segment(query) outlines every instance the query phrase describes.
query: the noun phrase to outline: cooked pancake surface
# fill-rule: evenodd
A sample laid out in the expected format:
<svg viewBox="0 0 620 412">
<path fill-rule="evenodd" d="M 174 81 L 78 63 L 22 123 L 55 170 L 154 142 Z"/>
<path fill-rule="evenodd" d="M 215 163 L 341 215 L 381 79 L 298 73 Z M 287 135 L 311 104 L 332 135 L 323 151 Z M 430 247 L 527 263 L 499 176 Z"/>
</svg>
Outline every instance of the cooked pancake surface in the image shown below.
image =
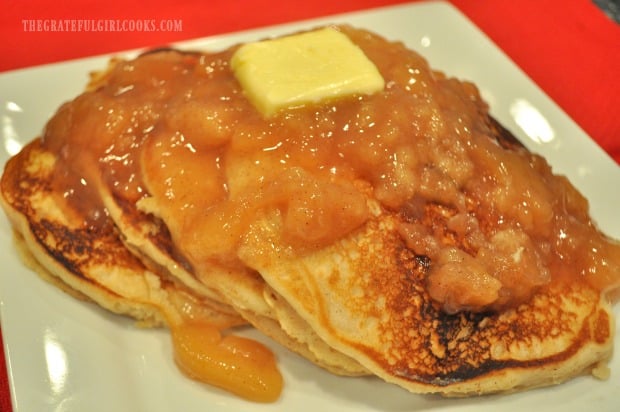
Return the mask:
<svg viewBox="0 0 620 412">
<path fill-rule="evenodd" d="M 414 392 L 442 392 L 452 396 L 514 390 L 559 382 L 588 371 L 610 356 L 613 342 L 613 313 L 598 291 L 584 284 L 556 285 L 536 294 L 533 300 L 514 309 L 495 313 L 471 313 L 445 314 L 425 289 L 427 264 L 405 247 L 392 218 L 388 217 L 372 224 L 361 232 L 325 249 L 302 257 L 288 257 L 286 252 L 272 247 L 248 247 L 248 254 L 241 253 L 247 263 L 258 270 L 269 284 L 291 302 L 296 312 L 309 323 L 328 344 L 359 361 L 370 370 L 388 381 L 393 381 Z M 263 233 L 253 236 L 271 245 L 280 243 L 273 223 L 266 222 L 255 230 Z"/>
</svg>

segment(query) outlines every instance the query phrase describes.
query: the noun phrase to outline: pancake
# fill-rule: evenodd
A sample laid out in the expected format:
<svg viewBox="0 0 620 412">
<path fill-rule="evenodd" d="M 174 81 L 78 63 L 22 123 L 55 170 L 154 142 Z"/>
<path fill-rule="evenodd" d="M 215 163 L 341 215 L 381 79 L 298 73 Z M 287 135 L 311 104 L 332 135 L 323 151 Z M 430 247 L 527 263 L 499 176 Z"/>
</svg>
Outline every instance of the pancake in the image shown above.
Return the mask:
<svg viewBox="0 0 620 412">
<path fill-rule="evenodd" d="M 202 319 L 224 328 L 244 323 L 236 313 L 204 297 L 193 294 L 187 288 L 172 280 L 158 275 L 147 269 L 123 244 L 115 227 L 109 219 L 89 227 L 85 225 L 86 218 L 63 202 L 62 194 L 54 191 L 52 179 L 56 157 L 41 147 L 41 141 L 37 139 L 28 145 L 7 163 L 2 178 L 2 205 L 14 228 L 16 243 L 25 262 L 43 278 L 74 296 L 94 302 L 111 312 L 132 317 L 144 326 L 165 326 L 189 319 Z"/>
<path fill-rule="evenodd" d="M 247 264 L 259 270 L 264 279 L 293 306 L 293 311 L 305 320 L 320 337 L 332 347 L 358 361 L 378 376 L 416 393 L 440 393 L 450 396 L 464 396 L 521 390 L 560 383 L 575 376 L 594 372 L 612 355 L 614 322 L 610 303 L 594 289 L 583 284 L 557 285 L 538 292 L 532 300 L 516 308 L 498 313 L 470 313 L 446 314 L 429 295 L 425 287 L 428 264 L 406 247 L 397 229 L 398 223 L 393 217 L 385 216 L 370 224 L 362 231 L 334 245 L 303 257 L 289 256 L 276 248 L 251 246 L 240 252 Z M 264 244 L 282 244 L 278 238 L 277 221 L 266 221 L 255 228 Z"/>
<path fill-rule="evenodd" d="M 588 215 L 588 203 L 564 177 L 555 175 L 543 158 L 529 152 L 493 118 L 475 86 L 432 69 L 421 55 L 367 31 L 337 26 L 373 62 L 386 83 L 382 91 L 299 105 L 265 117 L 249 100 L 229 64 L 238 46 L 211 53 L 158 50 L 131 60 L 114 60 L 108 70 L 95 76 L 86 92 L 61 107 L 48 124 L 43 135 L 10 162 L 2 182 L 7 212 L 40 265 L 76 290 L 112 310 L 148 319 L 159 310 L 168 318 L 182 319 L 171 295 L 191 296 L 213 309 L 205 320 L 222 328 L 245 321 L 320 367 L 341 375 L 375 375 L 412 392 L 462 396 L 515 391 L 555 384 L 585 373 L 599 375 L 611 353 L 614 335 L 610 296 L 620 285 L 620 245 L 602 234 Z M 110 304 L 109 293 L 120 295 L 126 307 Z M 121 272 L 113 281 L 100 272 L 110 273 L 110 265 Z M 65 243 L 55 231 L 77 237 Z M 156 308 L 148 315 L 142 314 L 142 304 Z M 97 230 L 84 230 L 83 221 L 92 222 Z"/>
<path fill-rule="evenodd" d="M 102 172 L 87 170 L 80 171 L 96 190 L 96 197 L 122 235 L 124 245 L 148 267 L 175 279 L 194 293 L 231 307 L 249 323 L 287 348 L 311 360 L 316 364 L 336 374 L 351 376 L 366 375 L 370 373 L 356 361 L 326 345 L 293 311 L 280 309 L 287 303 L 276 304 L 260 274 L 250 268 L 234 262 L 213 260 L 197 270 L 174 242 L 162 211 L 161 198 L 152 194 L 160 183 L 171 179 L 183 180 L 183 184 L 208 197 L 211 189 L 209 176 L 200 171 L 201 164 L 196 166 L 195 174 L 183 169 L 190 168 L 191 161 L 174 164 L 161 164 L 167 155 L 156 150 L 167 150 L 168 146 L 159 146 L 155 138 L 140 147 L 141 151 L 136 153 L 130 151 L 127 157 L 136 156 L 130 161 L 139 164 L 142 171 L 140 177 L 148 195 L 142 196 L 118 187 L 126 187 L 115 180 L 100 179 L 100 174 L 105 176 L 108 172 L 105 167 L 113 168 L 117 165 L 104 165 Z M 148 52 L 142 57 L 166 66 L 161 71 L 170 71 L 181 60 L 198 58 L 197 54 L 167 49 Z M 106 82 L 116 73 L 123 71 L 123 62 L 115 59 L 104 72 L 96 74 L 88 88 L 92 93 L 109 93 L 111 88 Z M 150 105 L 158 99 L 150 95 L 158 93 L 156 89 L 149 89 L 136 105 L 137 112 L 142 104 Z M 110 157 L 123 157 L 123 147 L 120 154 L 109 153 Z M 296 328 L 283 329 L 283 324 L 295 325 Z M 221 236 L 215 233 L 213 237 L 217 242 Z M 201 179 L 195 179 L 196 174 L 201 174 Z"/>
<path fill-rule="evenodd" d="M 236 265 L 232 267 L 222 264 L 213 263 L 197 274 L 184 258 L 175 249 L 166 225 L 158 218 L 158 211 L 147 198 L 133 204 L 103 188 L 100 192 L 111 217 L 123 232 L 125 245 L 150 266 L 156 267 L 180 281 L 195 293 L 204 296 L 217 296 L 218 301 L 226 302 L 242 317 L 253 326 L 285 347 L 335 374 L 346 376 L 369 375 L 368 370 L 353 359 L 335 350 L 318 337 L 305 321 L 294 312 L 285 300 L 279 299 L 255 270 Z"/>
</svg>

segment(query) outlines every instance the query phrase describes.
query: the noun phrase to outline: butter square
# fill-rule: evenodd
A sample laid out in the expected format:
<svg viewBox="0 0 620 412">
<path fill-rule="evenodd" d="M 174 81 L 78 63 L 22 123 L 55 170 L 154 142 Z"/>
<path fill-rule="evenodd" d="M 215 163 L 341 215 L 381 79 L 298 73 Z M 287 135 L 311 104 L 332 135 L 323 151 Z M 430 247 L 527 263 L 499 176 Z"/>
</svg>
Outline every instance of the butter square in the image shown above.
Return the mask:
<svg viewBox="0 0 620 412">
<path fill-rule="evenodd" d="M 263 115 L 268 117 L 282 109 L 297 107 L 303 105 L 355 94 L 370 94 L 383 90 L 384 80 L 373 62 L 369 60 L 362 50 L 343 33 L 330 27 L 280 38 L 245 44 L 238 49 L 231 59 L 231 67 L 248 98 Z"/>
</svg>

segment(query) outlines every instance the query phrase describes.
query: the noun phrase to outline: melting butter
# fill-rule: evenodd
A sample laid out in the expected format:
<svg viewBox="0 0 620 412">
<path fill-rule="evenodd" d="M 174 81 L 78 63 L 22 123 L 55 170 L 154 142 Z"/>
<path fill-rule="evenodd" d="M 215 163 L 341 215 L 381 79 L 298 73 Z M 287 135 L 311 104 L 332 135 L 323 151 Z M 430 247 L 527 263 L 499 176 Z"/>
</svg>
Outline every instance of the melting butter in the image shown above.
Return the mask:
<svg viewBox="0 0 620 412">
<path fill-rule="evenodd" d="M 275 39 L 245 44 L 236 51 L 231 60 L 231 67 L 248 98 L 261 113 L 267 117 L 282 109 L 290 108 L 356 94 L 370 94 L 383 90 L 384 80 L 373 62 L 369 60 L 362 50 L 343 33 L 330 27 L 317 30 Z"/>
</svg>

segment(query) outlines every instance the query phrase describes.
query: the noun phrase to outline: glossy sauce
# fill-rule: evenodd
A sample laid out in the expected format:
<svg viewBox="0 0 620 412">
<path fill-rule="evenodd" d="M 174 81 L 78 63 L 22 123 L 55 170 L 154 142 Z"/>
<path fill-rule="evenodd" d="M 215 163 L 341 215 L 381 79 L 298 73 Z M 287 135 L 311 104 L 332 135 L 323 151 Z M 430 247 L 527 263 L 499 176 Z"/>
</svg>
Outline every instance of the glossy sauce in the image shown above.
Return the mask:
<svg viewBox="0 0 620 412">
<path fill-rule="evenodd" d="M 179 368 L 188 376 L 199 381 L 216 386 L 249 400 L 257 402 L 273 402 L 279 398 L 283 385 L 283 379 L 277 367 L 274 354 L 263 345 L 253 340 L 232 335 L 222 336 L 219 330 L 207 324 L 198 322 L 186 322 L 171 328 L 175 360 Z"/>
<path fill-rule="evenodd" d="M 345 31 L 378 67 L 387 84 L 383 92 L 368 96 L 353 96 L 315 106 L 293 108 L 265 120 L 246 99 L 228 64 L 234 49 L 211 54 L 160 52 L 115 65 L 98 88 L 65 105 L 48 125 L 43 142 L 62 156 L 56 183 L 78 207 L 91 209 L 94 223 L 103 210 L 88 188 L 101 182 L 110 186 L 122 197 L 134 201 L 147 197 L 158 199 L 154 211 L 168 226 L 175 245 L 198 272 L 211 261 L 236 262 L 236 249 L 250 224 L 262 215 L 275 214 L 281 217 L 283 237 L 295 254 L 332 243 L 363 225 L 371 216 L 367 199 L 378 200 L 384 213 L 396 213 L 402 218 L 401 234 L 406 245 L 417 254 L 428 256 L 432 263 L 428 277 L 428 291 L 448 312 L 498 310 L 526 301 L 538 289 L 556 281 L 580 281 L 602 290 L 619 285 L 620 250 L 618 244 L 602 236 L 588 217 L 588 202 L 562 177 L 554 176 L 545 160 L 520 148 L 508 150 L 498 144 L 489 126 L 487 107 L 472 84 L 451 79 L 431 70 L 423 58 L 398 43 L 389 43 L 374 35 L 344 27 Z M 443 209 L 441 218 L 428 216 L 434 206 Z"/>
</svg>

